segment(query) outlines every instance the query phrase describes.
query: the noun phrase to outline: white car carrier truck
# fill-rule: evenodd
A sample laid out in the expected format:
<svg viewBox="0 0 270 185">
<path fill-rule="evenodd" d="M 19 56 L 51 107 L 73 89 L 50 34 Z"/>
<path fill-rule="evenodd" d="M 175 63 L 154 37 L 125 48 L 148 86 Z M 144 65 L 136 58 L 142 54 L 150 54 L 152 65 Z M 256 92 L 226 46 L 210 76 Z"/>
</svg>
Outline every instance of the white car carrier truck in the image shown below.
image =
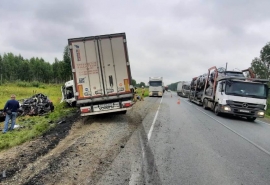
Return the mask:
<svg viewBox="0 0 270 185">
<path fill-rule="evenodd" d="M 149 77 L 149 97 L 156 96 L 162 97 L 165 90 L 163 81 L 163 77 Z"/>
<path fill-rule="evenodd" d="M 251 69 L 240 71 L 228 71 L 222 68 L 211 67 L 213 68 L 208 69 L 208 74 L 202 75 L 193 79 L 191 83 L 191 91 L 189 96 L 189 100 L 195 103 L 202 105 L 205 109 L 209 109 L 214 111 L 216 115 L 224 114 L 228 114 L 247 118 L 248 121 L 253 121 L 257 118 L 263 118 L 267 107 L 268 87 L 267 83 L 270 81 L 266 79 L 256 79 L 254 74 Z M 249 71 L 249 78 L 245 77 L 244 72 Z"/>
<path fill-rule="evenodd" d="M 131 85 L 131 75 L 130 64 L 128 54 L 127 42 L 125 33 L 116 33 L 118 34 L 113 34 L 94 36 L 68 39 L 68 43 L 70 51 L 74 88 L 74 96 L 76 100 L 76 106 L 80 108 L 81 116 L 85 116 L 92 115 L 115 112 L 127 113 L 125 112 L 133 106 L 133 88 Z"/>
</svg>

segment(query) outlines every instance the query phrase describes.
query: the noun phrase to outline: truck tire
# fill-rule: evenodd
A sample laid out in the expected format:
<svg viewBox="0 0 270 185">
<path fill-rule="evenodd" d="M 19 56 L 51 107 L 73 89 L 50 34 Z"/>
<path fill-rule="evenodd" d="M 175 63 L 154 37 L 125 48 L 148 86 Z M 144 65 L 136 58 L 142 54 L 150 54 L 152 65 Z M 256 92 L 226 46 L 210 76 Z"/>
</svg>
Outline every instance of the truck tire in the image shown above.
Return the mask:
<svg viewBox="0 0 270 185">
<path fill-rule="evenodd" d="M 203 108 L 206 110 L 210 109 L 207 107 L 207 101 L 206 97 L 203 101 Z"/>
<path fill-rule="evenodd" d="M 221 114 L 219 110 L 219 104 L 217 103 L 215 104 L 214 113 L 218 116 L 222 115 Z"/>
<path fill-rule="evenodd" d="M 252 122 L 256 120 L 256 117 L 247 117 L 247 120 Z"/>
</svg>

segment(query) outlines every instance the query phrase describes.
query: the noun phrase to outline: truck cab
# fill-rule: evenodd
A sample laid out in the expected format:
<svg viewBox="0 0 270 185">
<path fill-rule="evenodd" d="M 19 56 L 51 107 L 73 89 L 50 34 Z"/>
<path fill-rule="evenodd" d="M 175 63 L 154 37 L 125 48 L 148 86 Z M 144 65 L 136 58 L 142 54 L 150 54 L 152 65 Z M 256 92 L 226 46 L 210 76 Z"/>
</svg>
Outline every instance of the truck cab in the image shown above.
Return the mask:
<svg viewBox="0 0 270 185">
<path fill-rule="evenodd" d="M 247 70 L 237 72 L 233 71 L 226 71 L 222 73 L 218 73 L 218 70 L 214 67 L 209 70 L 209 75 L 207 80 L 202 98 L 202 104 L 205 109 L 209 108 L 214 111 L 216 115 L 224 114 L 228 114 L 247 118 L 248 121 L 253 121 L 257 118 L 263 118 L 267 107 L 268 87 L 267 85 L 268 79 L 256 79 L 254 74 L 250 74 L 251 78 L 247 78 L 242 72 Z M 210 74 L 211 69 L 214 72 Z"/>
<path fill-rule="evenodd" d="M 74 85 L 74 81 L 72 80 L 65 82 L 65 84 L 61 87 L 62 97 L 61 103 L 65 101 L 67 103 L 71 106 L 74 107 L 76 106 L 76 99 L 74 95 L 74 90 L 75 92 Z"/>
<path fill-rule="evenodd" d="M 163 77 L 149 77 L 149 97 L 155 96 L 162 97 L 165 90 L 164 88 Z"/>
<path fill-rule="evenodd" d="M 190 82 L 186 81 L 180 81 L 179 83 L 178 81 L 177 88 L 177 92 L 178 96 L 184 97 L 188 97 L 190 92 Z"/>
<path fill-rule="evenodd" d="M 254 120 L 258 117 L 264 117 L 267 106 L 266 102 L 268 94 L 268 88 L 267 84 L 263 83 L 263 81 L 259 81 L 255 82 L 237 79 L 233 79 L 227 79 L 218 81 L 216 94 L 215 99 L 215 106 L 214 110 L 216 114 L 223 113 L 246 117 L 249 120 Z"/>
<path fill-rule="evenodd" d="M 267 83 L 270 81 L 266 79 L 256 79 L 254 74 L 251 69 L 240 71 L 229 71 L 219 68 L 218 70 L 215 66 L 208 69 L 208 74 L 193 78 L 191 84 L 191 89 L 189 97 L 189 100 L 193 102 L 203 106 L 205 109 L 209 109 L 215 112 L 215 115 L 226 114 L 243 117 L 250 121 L 254 121 L 257 118 L 263 118 L 267 107 L 268 87 Z M 249 72 L 248 77 L 243 74 L 247 71 Z"/>
</svg>

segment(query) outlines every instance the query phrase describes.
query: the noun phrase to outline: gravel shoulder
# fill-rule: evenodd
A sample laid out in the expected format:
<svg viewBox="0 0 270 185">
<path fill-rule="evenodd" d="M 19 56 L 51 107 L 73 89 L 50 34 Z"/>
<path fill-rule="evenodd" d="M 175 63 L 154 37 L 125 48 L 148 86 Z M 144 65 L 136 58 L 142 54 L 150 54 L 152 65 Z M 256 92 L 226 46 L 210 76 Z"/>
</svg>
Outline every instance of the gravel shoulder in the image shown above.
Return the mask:
<svg viewBox="0 0 270 185">
<path fill-rule="evenodd" d="M 143 102 L 138 102 L 133 106 L 132 110 L 128 111 L 126 115 L 116 114 L 109 114 L 99 115 L 91 117 L 81 118 L 77 114 L 70 117 L 66 118 L 64 123 L 58 125 L 56 128 L 40 138 L 2 152 L 0 154 L 0 172 L 5 172 L 6 177 L 0 176 L 0 183 L 3 184 L 67 184 L 97 184 L 102 178 L 106 177 L 106 172 L 110 169 L 113 162 L 125 148 L 133 133 L 142 125 L 142 121 L 148 112 L 152 107 L 152 103 L 157 100 L 146 98 Z M 129 179 L 130 177 L 125 178 Z"/>
</svg>

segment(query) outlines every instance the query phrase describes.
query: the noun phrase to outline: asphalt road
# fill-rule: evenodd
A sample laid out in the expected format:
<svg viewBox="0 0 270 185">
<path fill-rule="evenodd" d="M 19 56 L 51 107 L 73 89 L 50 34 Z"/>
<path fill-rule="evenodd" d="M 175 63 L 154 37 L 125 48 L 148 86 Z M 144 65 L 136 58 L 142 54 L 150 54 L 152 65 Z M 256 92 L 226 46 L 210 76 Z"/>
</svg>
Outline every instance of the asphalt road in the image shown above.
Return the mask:
<svg viewBox="0 0 270 185">
<path fill-rule="evenodd" d="M 43 148 L 47 146 L 43 141 L 37 140 L 1 153 L 0 158 L 6 161 L 13 159 L 17 162 L 20 168 L 6 179 L 2 184 L 64 184 L 135 185 L 147 184 L 156 185 L 231 185 L 270 185 L 270 124 L 261 121 L 249 122 L 244 119 L 229 117 L 219 117 L 197 105 L 189 102 L 186 98 L 181 98 L 174 93 L 166 92 L 162 98 L 154 97 L 145 98 L 145 101 L 138 101 L 126 115 L 108 114 L 81 119 L 73 123 L 71 128 L 64 124 L 62 129 L 66 128 L 69 133 L 60 143 L 43 155 L 27 164 L 25 156 L 35 155 L 38 148 L 31 154 L 31 149 L 36 141 Z M 3 163 L 7 166 L 1 169 L 9 169 L 9 163 Z M 18 151 L 30 151 L 30 153 L 18 153 Z M 45 137 L 55 138 L 54 134 Z"/>
<path fill-rule="evenodd" d="M 243 119 L 228 117 L 218 117 L 210 111 L 205 110 L 201 107 L 191 103 L 186 98 L 180 98 L 180 104 L 177 103 L 179 97 L 174 93 L 166 92 L 163 98 L 149 97 L 144 104 L 151 108 L 144 111 L 148 111 L 142 121 L 142 125 L 135 131 L 130 139 L 127 143 L 125 148 L 114 161 L 110 169 L 103 175 L 98 184 L 146 184 L 183 185 L 187 184 L 196 185 L 238 185 L 261 184 L 265 185 L 270 184 L 270 125 L 261 121 L 249 122 Z M 122 169 L 126 173 L 119 173 Z"/>
<path fill-rule="evenodd" d="M 161 102 L 154 128 L 148 142 L 153 153 L 159 176 L 161 180 L 162 184 L 211 184 L 215 185 L 220 184 L 270 184 L 270 125 L 261 121 L 249 122 L 243 119 L 224 117 L 218 117 L 210 111 L 205 110 L 201 107 L 191 103 L 186 98 L 180 98 L 180 104 L 177 104 L 178 97 L 173 92 L 171 98 L 170 93 L 166 93 Z"/>
</svg>

